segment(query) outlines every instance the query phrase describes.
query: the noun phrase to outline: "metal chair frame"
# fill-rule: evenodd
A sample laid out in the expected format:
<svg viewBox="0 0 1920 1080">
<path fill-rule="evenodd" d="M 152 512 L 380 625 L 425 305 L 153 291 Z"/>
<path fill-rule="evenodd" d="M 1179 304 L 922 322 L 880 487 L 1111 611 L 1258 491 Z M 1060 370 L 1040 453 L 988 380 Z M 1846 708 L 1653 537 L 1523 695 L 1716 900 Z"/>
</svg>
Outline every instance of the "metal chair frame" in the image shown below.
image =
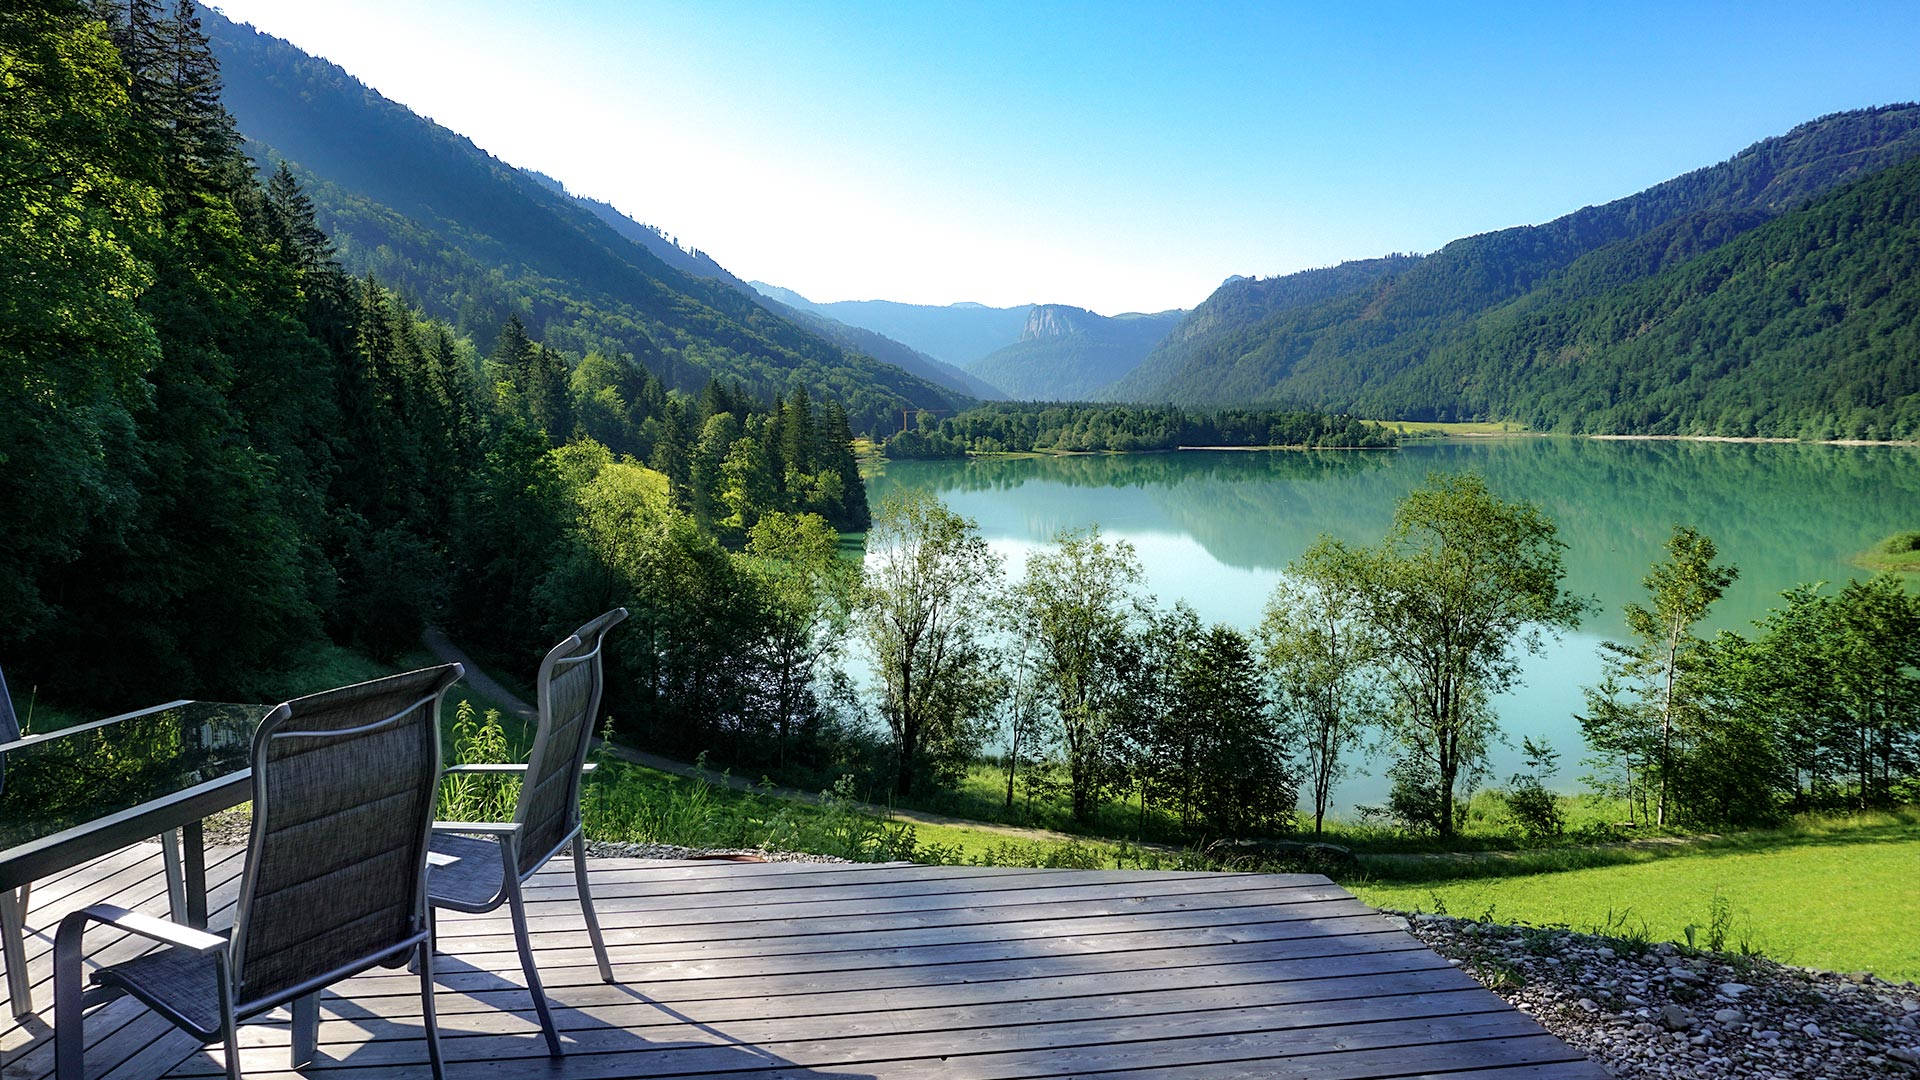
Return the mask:
<svg viewBox="0 0 1920 1080">
<path fill-rule="evenodd" d="M 108 904 L 97 904 L 63 917 L 55 943 L 56 1077 L 60 1080 L 84 1080 L 84 1009 L 130 992 L 167 1019 L 206 1043 L 219 1039 L 226 1046 L 226 1072 L 230 1080 L 241 1080 L 237 1022 L 280 1005 L 289 1005 L 292 1015 L 292 1067 L 309 1064 L 316 1049 L 319 993 L 326 986 L 384 963 L 394 967 L 415 958 L 420 978 L 425 1031 L 433 1077 L 443 1078 L 443 1063 L 438 1039 L 432 976 L 433 921 L 426 902 L 427 861 L 440 756 L 438 715 L 446 690 L 464 674 L 461 664 L 442 666 L 430 692 L 381 720 L 343 729 L 285 730 L 287 724 L 302 718 L 290 701 L 275 708 L 262 722 L 253 741 L 252 762 L 255 811 L 235 922 L 230 936 L 217 935 Z M 412 891 L 414 907 L 409 934 L 373 952 L 250 1000 L 241 997 L 245 958 L 269 819 L 269 748 L 276 738 L 349 738 L 383 731 L 424 708 L 431 710 L 424 722 L 431 730 L 431 755 L 419 783 L 429 789 L 421 827 L 421 864 Z M 82 990 L 82 936 L 88 924 L 96 922 L 213 960 L 219 1015 L 218 1031 L 208 1030 L 159 997 L 130 988 L 103 986 Z M 389 681 L 384 679 L 361 685 L 371 687 Z"/>
<path fill-rule="evenodd" d="M 432 893 L 433 879 L 428 877 L 429 906 L 473 913 L 491 912 L 505 902 L 509 907 L 518 955 L 551 1057 L 564 1054 L 531 948 L 522 885 L 563 850 L 571 846 L 576 887 L 602 981 L 616 983 L 590 893 L 580 809 L 580 786 L 583 775 L 594 769 L 586 760 L 604 687 L 601 652 L 606 632 L 628 616 L 624 606 L 597 617 L 551 649 L 543 659 L 537 678 L 538 720 L 533 745 L 526 764 L 478 764 L 449 766 L 442 774 L 517 773 L 523 777 L 513 821 L 505 823 L 435 822 L 436 834 L 485 836 L 497 843 L 501 862 L 501 884 L 485 902 L 468 902 Z M 570 754 L 573 766 L 567 770 L 566 825 L 558 842 L 534 859 L 523 859 L 520 848 L 533 794 L 524 776 L 540 777 L 549 754 Z M 552 683 L 557 671 L 584 663 L 592 663 L 594 675 L 576 747 L 555 747 Z"/>
</svg>

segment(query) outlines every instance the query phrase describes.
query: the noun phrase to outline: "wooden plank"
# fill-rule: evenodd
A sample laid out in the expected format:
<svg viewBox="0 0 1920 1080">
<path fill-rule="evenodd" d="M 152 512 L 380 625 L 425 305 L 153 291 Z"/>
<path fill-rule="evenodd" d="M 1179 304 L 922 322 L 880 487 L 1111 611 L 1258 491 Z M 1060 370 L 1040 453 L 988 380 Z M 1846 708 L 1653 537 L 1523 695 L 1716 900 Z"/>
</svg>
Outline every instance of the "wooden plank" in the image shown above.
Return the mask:
<svg viewBox="0 0 1920 1080">
<path fill-rule="evenodd" d="M 1381 917 L 1356 901 L 1326 901 L 1312 904 L 1174 908 L 1170 910 L 1141 909 L 1131 913 L 1050 918 L 1038 907 L 1005 921 L 994 921 L 982 913 L 956 919 L 923 919 L 889 926 L 874 919 L 852 919 L 837 923 L 770 923 L 753 925 L 751 938 L 733 932 L 722 936 L 687 939 L 645 927 L 602 928 L 609 949 L 617 947 L 626 964 L 644 964 L 693 956 L 705 958 L 840 951 L 883 936 L 892 947 L 939 945 L 991 935 L 1003 941 L 1065 934 L 1090 935 L 1136 933 L 1145 930 L 1225 927 L 1339 918 L 1377 920 Z M 515 946 L 511 933 L 439 937 L 441 953 L 468 958 L 487 953 L 511 951 Z M 552 921 L 534 931 L 541 949 L 579 949 L 590 945 L 582 919 L 570 925 Z"/>
<path fill-rule="evenodd" d="M 854 942 L 841 949 L 762 954 L 750 952 L 729 956 L 664 956 L 651 962 L 634 962 L 621 955 L 615 970 L 616 977 L 641 975 L 650 984 L 671 980 L 754 977 L 850 970 L 874 971 L 898 967 L 921 967 L 1085 954 L 1148 952 L 1153 963 L 1165 959 L 1166 951 L 1252 943 L 1315 942 L 1373 934 L 1397 939 L 1401 933 L 1377 915 L 1217 926 L 1147 928 L 1117 933 L 1081 934 L 1068 930 L 1017 937 L 999 932 L 988 938 L 966 938 L 913 945 L 895 944 L 890 937 Z M 492 972 L 519 965 L 511 947 L 494 952 L 464 951 L 444 958 L 439 966 L 450 974 L 465 967 Z M 535 958 L 542 968 L 592 965 L 592 951 L 584 945 L 572 949 L 547 947 Z"/>
<path fill-rule="evenodd" d="M 1181 948 L 1098 949 L 1012 955 L 992 955 L 938 964 L 915 963 L 910 955 L 868 969 L 827 960 L 811 965 L 799 961 L 783 971 L 736 975 L 721 964 L 702 970 L 680 969 L 671 976 L 653 975 L 634 985 L 667 1001 L 686 995 L 709 997 L 758 992 L 807 993 L 865 984 L 879 988 L 982 979 L 1041 978 L 1095 972 L 1117 973 L 1165 965 L 1238 962 L 1268 964 L 1290 960 L 1303 978 L 1321 961 L 1377 951 L 1417 951 L 1424 947 L 1397 932 L 1220 944 L 1207 947 L 1203 953 Z M 489 971 L 438 964 L 435 977 L 443 992 L 462 993 L 521 985 L 518 966 Z M 586 965 L 543 965 L 539 969 L 550 991 L 582 982 L 598 982 L 597 971 Z M 394 993 L 399 988 L 382 984 L 375 992 Z M 366 976 L 397 982 L 400 976 Z"/>
<path fill-rule="evenodd" d="M 982 897 L 1033 892 L 1139 889 L 1164 892 L 1228 887 L 1228 883 L 1192 878 L 1157 877 L 1151 873 L 1106 872 L 1102 877 L 1062 871 L 1011 874 L 969 875 L 901 880 L 873 876 L 862 882 L 791 882 L 783 889 L 759 889 L 751 879 L 730 890 L 682 891 L 613 881 L 604 885 L 596 878 L 592 885 L 596 899 L 625 902 L 632 910 L 723 910 L 735 908 L 782 908 L 831 898 L 864 900 L 896 897 L 905 900 L 950 897 L 959 892 Z M 571 887 L 545 891 L 534 906 L 577 904 Z M 1326 882 L 1281 886 L 1252 877 L 1232 878 L 1246 888 L 1327 888 Z"/>
<path fill-rule="evenodd" d="M 744 1020 L 721 1026 L 662 1020 L 666 1014 L 643 1004 L 595 1013 L 596 1024 L 571 1030 L 566 1046 L 567 1054 L 616 1053 L 653 1045 L 771 1045 L 777 1043 L 861 1044 L 920 1036 L 944 1038 L 948 1032 L 1002 1029 L 1005 1039 L 1017 1042 L 1032 1038 L 1044 1028 L 1058 1028 L 1057 1037 L 1108 1037 L 1149 1021 L 1160 1031 L 1175 1023 L 1207 1030 L 1241 1030 L 1251 1025 L 1294 1031 L 1378 1023 L 1492 1015 L 1510 1011 L 1503 1001 L 1479 988 L 1303 1003 L 1256 986 L 1140 995 L 1090 997 L 1051 1003 L 1042 1020 L 1027 1003 L 901 1014 L 883 1010 L 850 1015 Z M 442 1025 L 442 1050 L 449 1061 L 524 1059 L 547 1056 L 537 1019 L 527 1013 L 498 1013 L 464 1017 Z M 357 1023 L 322 1023 L 320 1053 L 357 1066 L 409 1063 L 425 1050 L 416 1016 L 409 1022 L 382 1016 L 398 1038 L 367 1037 L 368 1021 L 347 1010 Z M 290 1041 L 286 1028 L 259 1028 L 242 1036 L 243 1058 L 258 1050 L 284 1052 Z"/>
<path fill-rule="evenodd" d="M 1555 1060 L 1512 1065 L 1474 1064 L 1463 1069 L 1457 1066 L 1388 1074 L 1393 1080 L 1613 1080 L 1613 1073 L 1583 1057 L 1577 1060 Z M 1178 1065 L 1167 1068 L 1127 1069 L 1099 1074 L 1113 1080 L 1262 1080 L 1268 1077 L 1298 1075 L 1304 1080 L 1318 1080 L 1331 1074 L 1318 1071 L 1294 1074 L 1274 1070 L 1268 1061 L 1257 1059 L 1246 1061 L 1220 1062 L 1201 1065 Z"/>
<path fill-rule="evenodd" d="M 625 897 L 607 894 L 595 887 L 596 909 L 603 900 L 611 911 L 662 913 L 680 912 L 686 917 L 678 921 L 751 922 L 762 916 L 786 918 L 814 917 L 833 918 L 856 906 L 861 912 L 937 911 L 963 907 L 1002 906 L 1130 896 L 1158 896 L 1210 892 L 1208 882 L 1121 878 L 1105 882 L 1002 885 L 1002 878 L 980 887 L 961 882 L 946 888 L 919 885 L 899 887 L 882 885 L 830 890 L 797 890 L 798 895 L 774 901 L 763 901 L 751 893 L 697 900 L 674 897 Z M 1350 895 L 1334 886 L 1300 887 L 1320 898 Z M 1256 879 L 1242 879 L 1223 888 L 1262 890 Z M 578 907 L 570 898 L 563 908 L 555 905 L 538 908 L 536 914 L 545 915 Z M 465 920 L 446 915 L 450 927 Z"/>
<path fill-rule="evenodd" d="M 830 864 L 725 864 L 613 860 L 591 864 L 596 905 L 622 986 L 598 981 L 567 861 L 559 859 L 531 882 L 534 946 L 570 1054 L 547 1060 L 504 915 L 443 916 L 437 999 L 443 1046 L 459 1080 L 544 1074 L 555 1080 L 665 1076 L 722 1071 L 755 1078 L 852 1076 L 1000 1080 L 1038 1076 L 1382 1078 L 1446 1075 L 1456 1080 L 1597 1080 L 1597 1067 L 1324 878 L 1310 875 L 1223 875 Z M 288 1071 L 289 1026 L 282 1011 L 242 1027 L 240 1056 L 249 1077 L 321 1076 L 357 1080 L 424 1075 L 425 1043 L 416 977 L 379 969 L 337 986 L 324 1000 L 319 1062 L 298 1074 Z M 122 999 L 88 1016 L 88 1074 L 118 1080 L 218 1076 L 225 1051 L 205 1050 L 137 1003 Z M 39 910 L 48 927 L 66 910 L 115 896 L 165 911 L 156 848 L 109 855 L 48 884 L 58 900 Z M 45 1026 L 0 1028 L 0 1080 L 49 1080 L 53 1058 Z M 230 909 L 242 860 L 231 848 L 218 857 L 214 906 Z M 102 936 L 97 955 L 113 960 L 146 947 Z"/>
<path fill-rule="evenodd" d="M 1160 1017 L 1151 1026 L 1119 1020 L 818 1039 L 777 1039 L 751 1043 L 705 1034 L 710 1042 L 650 1042 L 616 1030 L 608 1035 L 624 1044 L 619 1049 L 570 1052 L 562 1065 L 569 1080 L 663 1077 L 751 1069 L 850 1069 L 885 1077 L 955 1076 L 993 1078 L 1045 1075 L 1076 1076 L 1119 1069 L 1257 1059 L 1270 1068 L 1308 1063 L 1292 1075 L 1319 1078 L 1390 1076 L 1442 1065 L 1520 1064 L 1567 1060 L 1575 1053 L 1516 1011 L 1299 1028 L 1285 1026 L 1279 1011 L 1235 1009 Z M 537 1041 L 520 1036 L 445 1040 L 443 1050 L 461 1050 L 461 1080 L 525 1077 L 529 1061 L 500 1055 Z M 242 1052 L 243 1068 L 258 1080 L 286 1062 L 284 1053 L 274 1048 Z M 363 1075 L 354 1057 L 317 1062 L 304 1074 L 344 1077 Z M 424 1061 L 424 1041 L 417 1046 L 394 1045 L 393 1052 L 411 1062 Z M 191 1060 L 177 1076 L 200 1076 L 212 1071 Z"/>
<path fill-rule="evenodd" d="M 1451 965 L 1411 953 L 1357 958 L 1321 976 L 1292 980 L 1248 964 L 1151 969 L 1118 988 L 1110 973 L 1041 980 L 1009 980 L 898 988 L 882 992 L 851 990 L 815 994 L 659 1001 L 642 991 L 602 984 L 578 988 L 554 1001 L 558 1026 L 564 1030 L 604 1026 L 609 1015 L 622 1015 L 623 1026 L 644 1027 L 685 1023 L 719 1025 L 748 1021 L 779 1021 L 819 1017 L 857 1017 L 871 1012 L 903 1020 L 921 1012 L 938 1018 L 977 1007 L 1015 1007 L 1032 1016 L 1035 1006 L 1089 999 L 1147 998 L 1164 993 L 1261 993 L 1290 1002 L 1317 1002 L 1448 991 L 1486 991 Z M 532 1015 L 526 992 L 516 988 L 473 995 L 438 995 L 435 1008 L 444 1020 L 466 1015 Z M 365 995 L 350 982 L 339 988 L 343 1002 L 337 1010 L 331 996 L 322 1007 L 327 1016 L 369 1013 L 391 1019 L 419 1021 L 418 997 Z"/>
<path fill-rule="evenodd" d="M 839 905 L 837 914 L 744 907 L 718 910 L 704 918 L 698 909 L 666 912 L 637 910 L 621 899 L 596 900 L 595 907 L 604 930 L 645 930 L 652 940 L 695 941 L 736 938 L 740 924 L 750 924 L 759 938 L 767 932 L 816 933 L 825 927 L 873 929 L 1091 916 L 1122 916 L 1129 913 L 1174 910 L 1202 910 L 1241 906 L 1311 905 L 1340 902 L 1365 907 L 1337 887 L 1277 890 L 1247 888 L 1205 890 L 1188 885 L 1178 887 L 1131 886 L 1075 896 L 1035 892 L 1006 894 L 976 904 L 971 893 L 949 893 L 950 902 L 939 906 L 900 907 L 847 903 Z M 497 931 L 497 923 L 483 918 L 441 918 L 440 939 L 450 942 Z M 531 926 L 584 926 L 578 903 L 529 912 Z M 835 909 L 830 900 L 823 902 L 830 913 Z"/>
</svg>

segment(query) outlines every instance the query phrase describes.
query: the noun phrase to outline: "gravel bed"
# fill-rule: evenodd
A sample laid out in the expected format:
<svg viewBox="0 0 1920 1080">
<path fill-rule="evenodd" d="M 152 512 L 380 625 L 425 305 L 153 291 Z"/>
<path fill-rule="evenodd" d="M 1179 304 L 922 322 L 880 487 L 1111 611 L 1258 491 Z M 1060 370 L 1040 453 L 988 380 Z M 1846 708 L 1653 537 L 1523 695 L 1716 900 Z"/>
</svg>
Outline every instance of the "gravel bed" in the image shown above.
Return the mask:
<svg viewBox="0 0 1920 1080">
<path fill-rule="evenodd" d="M 1913 982 L 1893 983 L 1865 973 L 1840 974 L 1788 966 L 1762 958 L 1700 951 L 1669 943 L 1647 945 L 1565 931 L 1506 926 L 1425 914 L 1398 915 L 1415 936 L 1620 1078 L 1765 1078 L 1769 1080 L 1861 1080 L 1920 1076 L 1920 990 Z"/>
</svg>

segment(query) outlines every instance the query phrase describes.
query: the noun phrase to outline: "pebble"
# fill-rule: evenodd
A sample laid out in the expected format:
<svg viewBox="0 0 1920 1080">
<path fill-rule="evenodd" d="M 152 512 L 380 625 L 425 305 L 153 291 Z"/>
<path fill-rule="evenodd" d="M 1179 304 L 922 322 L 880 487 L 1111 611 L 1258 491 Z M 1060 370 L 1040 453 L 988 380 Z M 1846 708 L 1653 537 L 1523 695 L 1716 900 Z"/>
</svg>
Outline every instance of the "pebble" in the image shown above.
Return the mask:
<svg viewBox="0 0 1920 1080">
<path fill-rule="evenodd" d="M 1556 931 L 1551 932 L 1428 915 L 1411 919 L 1415 936 L 1623 1080 L 1920 1080 L 1920 987 L 1863 973 L 1830 973 L 1778 964 L 1764 958 L 1704 952 L 1674 943 L 1649 944 Z"/>
</svg>

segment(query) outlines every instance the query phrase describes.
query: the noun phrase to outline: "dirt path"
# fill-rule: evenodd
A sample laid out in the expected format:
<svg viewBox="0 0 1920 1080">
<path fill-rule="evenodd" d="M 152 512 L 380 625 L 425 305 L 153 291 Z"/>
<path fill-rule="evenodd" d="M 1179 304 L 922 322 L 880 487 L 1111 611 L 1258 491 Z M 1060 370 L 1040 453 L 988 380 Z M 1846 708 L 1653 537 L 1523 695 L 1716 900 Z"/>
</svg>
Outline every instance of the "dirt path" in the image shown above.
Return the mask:
<svg viewBox="0 0 1920 1080">
<path fill-rule="evenodd" d="M 718 774 L 695 765 L 594 738 L 593 746 L 616 758 L 653 769 L 688 777 L 704 776 L 710 782 L 721 783 L 737 790 L 760 792 L 782 798 L 818 805 L 821 801 L 820 794 L 787 787 L 763 787 L 739 776 Z M 464 681 L 475 690 L 509 707 L 530 724 L 536 720 L 536 709 L 493 678 L 437 627 L 428 627 L 421 636 L 424 646 L 443 662 L 459 662 L 465 667 Z M 889 819 L 929 825 L 959 826 L 1023 841 L 1061 841 L 1089 839 L 1050 830 L 1009 826 L 869 803 L 854 803 L 863 811 Z"/>
</svg>

